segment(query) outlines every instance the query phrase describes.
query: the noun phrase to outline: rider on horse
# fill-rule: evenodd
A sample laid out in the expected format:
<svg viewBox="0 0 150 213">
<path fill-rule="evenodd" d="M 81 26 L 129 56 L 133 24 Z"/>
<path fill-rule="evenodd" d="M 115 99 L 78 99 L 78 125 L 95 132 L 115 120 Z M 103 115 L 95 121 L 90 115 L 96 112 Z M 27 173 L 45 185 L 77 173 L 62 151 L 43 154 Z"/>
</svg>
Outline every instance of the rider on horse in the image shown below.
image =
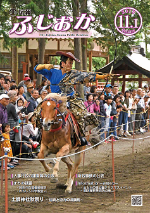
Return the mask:
<svg viewBox="0 0 150 213">
<path fill-rule="evenodd" d="M 104 79 L 110 76 L 108 75 L 110 74 L 104 75 L 99 75 L 95 73 L 89 72 L 83 72 L 75 70 L 72 70 L 73 59 L 74 60 L 80 63 L 80 60 L 75 57 L 71 52 L 66 53 L 64 52 L 57 52 L 56 54 L 61 56 L 60 69 L 55 69 L 53 65 L 51 64 L 40 64 L 35 66 L 34 70 L 38 73 L 44 75 L 51 83 L 51 92 L 54 93 L 60 93 L 66 95 L 69 103 L 69 108 L 70 110 L 74 115 L 79 124 L 80 132 L 82 137 L 80 137 L 81 145 L 87 145 L 87 142 L 85 138 L 84 138 L 86 133 L 85 132 L 86 127 L 92 125 L 92 128 L 98 126 L 98 121 L 94 115 L 89 113 L 85 107 L 82 99 L 80 98 L 75 97 L 75 93 L 73 85 L 80 83 L 94 82 L 95 81 L 99 79 Z"/>
</svg>

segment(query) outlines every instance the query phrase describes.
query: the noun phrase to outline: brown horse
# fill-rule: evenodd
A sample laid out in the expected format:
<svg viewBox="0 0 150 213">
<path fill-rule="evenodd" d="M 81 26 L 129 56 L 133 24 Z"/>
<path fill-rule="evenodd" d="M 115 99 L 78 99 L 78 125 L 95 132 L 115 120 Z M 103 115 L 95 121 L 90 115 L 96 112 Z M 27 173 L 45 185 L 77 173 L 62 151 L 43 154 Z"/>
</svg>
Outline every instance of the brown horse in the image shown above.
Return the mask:
<svg viewBox="0 0 150 213">
<path fill-rule="evenodd" d="M 79 146 L 75 151 L 75 149 L 72 144 L 71 139 L 71 130 L 72 126 L 70 122 L 69 122 L 67 118 L 69 115 L 69 111 L 67 111 L 66 106 L 66 98 L 61 96 L 57 94 L 49 94 L 44 100 L 41 105 L 41 116 L 43 120 L 43 128 L 41 146 L 40 153 L 39 153 L 37 158 L 42 159 L 48 154 L 53 153 L 51 154 L 56 154 L 56 163 L 53 169 L 53 177 L 50 182 L 57 182 L 58 178 L 59 165 L 60 161 L 61 160 L 67 164 L 68 170 L 68 176 L 66 184 L 67 188 L 66 187 L 66 192 L 72 193 L 72 187 L 75 175 L 77 173 L 78 167 L 81 161 L 83 152 L 75 155 L 75 160 L 74 167 L 70 157 L 62 157 L 68 155 L 74 148 L 75 152 L 78 152 L 85 149 L 85 146 Z M 49 167 L 44 160 L 40 160 L 40 161 L 44 167 L 46 172 L 49 172 L 50 168 Z M 76 136 L 76 143 L 80 143 L 78 138 Z M 64 122 L 64 118 L 66 115 L 65 124 Z"/>
</svg>

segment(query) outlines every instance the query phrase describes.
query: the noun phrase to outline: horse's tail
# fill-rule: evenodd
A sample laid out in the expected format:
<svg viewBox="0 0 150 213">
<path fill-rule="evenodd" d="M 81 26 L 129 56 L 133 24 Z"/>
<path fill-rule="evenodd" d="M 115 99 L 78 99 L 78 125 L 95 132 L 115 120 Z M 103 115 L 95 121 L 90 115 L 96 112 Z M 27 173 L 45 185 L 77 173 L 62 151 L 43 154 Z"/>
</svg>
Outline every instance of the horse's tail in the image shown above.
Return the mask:
<svg viewBox="0 0 150 213">
<path fill-rule="evenodd" d="M 102 139 L 101 141 L 101 137 L 102 133 L 100 132 L 100 128 L 96 127 L 97 128 L 93 128 L 90 132 L 89 138 L 89 142 L 95 147 L 92 147 L 96 149 L 99 145 L 101 145 L 103 141 Z"/>
</svg>

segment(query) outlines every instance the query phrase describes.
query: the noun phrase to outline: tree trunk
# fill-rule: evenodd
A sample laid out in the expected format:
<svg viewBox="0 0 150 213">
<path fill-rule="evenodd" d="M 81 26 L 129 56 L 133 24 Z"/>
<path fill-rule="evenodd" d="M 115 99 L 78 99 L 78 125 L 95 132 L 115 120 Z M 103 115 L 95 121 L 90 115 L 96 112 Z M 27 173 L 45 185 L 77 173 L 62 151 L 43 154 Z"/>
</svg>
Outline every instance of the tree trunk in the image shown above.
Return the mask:
<svg viewBox="0 0 150 213">
<path fill-rule="evenodd" d="M 81 38 L 82 53 L 82 66 L 83 70 L 87 70 L 87 39 L 85 38 Z"/>
<path fill-rule="evenodd" d="M 74 48 L 75 46 L 74 50 L 75 58 L 76 56 L 79 60 L 80 59 L 81 62 L 80 63 L 76 62 L 75 63 L 75 68 L 78 70 L 82 70 L 82 57 L 81 42 L 81 38 L 74 38 Z M 78 92 L 80 97 L 84 99 L 84 95 L 83 84 L 78 84 L 76 87 L 76 91 Z"/>
<path fill-rule="evenodd" d="M 87 39 L 85 38 L 81 38 L 81 42 L 82 52 L 82 68 L 83 70 L 87 70 Z M 81 13 L 87 13 L 87 0 L 80 0 L 81 8 Z"/>
<path fill-rule="evenodd" d="M 45 49 L 46 39 L 44 38 L 39 38 L 38 41 L 38 62 L 39 64 L 43 64 L 44 62 Z M 49 12 L 49 0 L 45 0 L 44 2 L 43 0 L 44 8 L 45 11 L 44 12 L 46 18 Z M 37 75 L 37 79 L 36 86 L 38 87 L 42 82 L 42 75 L 38 74 Z M 43 26 L 47 26 L 47 19 L 44 19 L 42 27 Z"/>
<path fill-rule="evenodd" d="M 18 84 L 18 49 L 17 44 L 15 45 L 16 40 L 14 38 L 14 41 L 12 45 L 12 75 L 13 79 L 17 82 L 15 83 Z M 17 17 L 13 16 L 11 18 L 12 27 L 15 22 L 16 24 L 16 18 Z M 14 3 L 13 5 L 12 3 L 11 8 L 15 8 L 14 9 L 16 8 Z"/>
<path fill-rule="evenodd" d="M 38 41 L 38 62 L 39 64 L 43 64 L 44 62 L 45 48 L 45 38 L 39 38 Z M 37 74 L 37 80 L 36 84 L 37 88 L 41 83 L 42 81 L 42 75 L 41 74 Z"/>
<path fill-rule="evenodd" d="M 82 53 L 81 42 L 81 38 L 74 38 L 74 54 L 76 58 L 77 56 L 78 60 L 79 58 L 81 62 L 80 63 L 76 62 L 75 63 L 75 68 L 78 70 L 82 70 Z M 75 0 L 73 3 L 73 15 L 74 17 L 78 17 L 79 15 L 79 0 Z M 76 90 L 79 94 L 80 97 L 84 99 L 84 97 L 83 84 L 80 84 L 76 86 Z"/>
<path fill-rule="evenodd" d="M 147 34 L 145 33 L 147 33 L 145 29 L 144 33 L 145 39 L 145 52 L 147 56 L 148 51 L 147 50 L 147 43 L 148 45 L 147 38 Z"/>
<path fill-rule="evenodd" d="M 12 75 L 13 79 L 17 82 L 15 83 L 18 84 L 18 51 L 17 46 L 13 46 L 12 49 Z"/>
</svg>

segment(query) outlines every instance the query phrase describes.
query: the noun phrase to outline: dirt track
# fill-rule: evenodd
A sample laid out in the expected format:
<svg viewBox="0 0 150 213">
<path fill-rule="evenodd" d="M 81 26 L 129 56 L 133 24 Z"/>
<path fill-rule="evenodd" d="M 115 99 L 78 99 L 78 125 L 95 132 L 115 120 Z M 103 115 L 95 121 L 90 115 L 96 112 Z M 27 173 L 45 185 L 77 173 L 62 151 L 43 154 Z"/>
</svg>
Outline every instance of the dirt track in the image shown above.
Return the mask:
<svg viewBox="0 0 150 213">
<path fill-rule="evenodd" d="M 15 181 L 15 179 L 11 179 L 11 174 L 16 174 L 20 173 L 29 174 L 46 174 L 41 164 L 37 161 L 33 161 L 29 162 L 25 161 L 21 161 L 20 165 L 14 169 L 8 172 L 9 180 L 8 184 L 9 194 L 9 213 L 38 213 L 42 212 L 47 213 L 51 212 L 56 213 L 62 212 L 69 213 L 112 213 L 119 212 L 117 213 L 128 212 L 132 213 L 135 212 L 150 212 L 150 185 L 149 181 L 150 177 L 150 138 L 142 140 L 135 140 L 135 154 L 132 154 L 132 148 L 133 140 L 121 140 L 114 142 L 115 170 L 115 181 L 119 187 L 126 187 L 121 189 L 116 189 L 116 202 L 113 201 L 113 192 L 100 192 L 86 193 L 80 190 L 84 188 L 78 185 L 73 187 L 73 193 L 66 195 L 64 189 L 56 187 L 56 184 L 52 184 L 48 178 L 29 178 L 25 179 L 21 178 L 16 181 L 21 182 L 33 180 L 33 186 L 46 186 L 47 193 L 19 193 L 16 185 L 11 186 L 11 181 Z M 102 144 L 95 150 L 92 149 L 86 152 L 85 157 L 85 164 L 83 168 L 83 161 L 80 165 L 78 174 L 104 174 L 104 178 L 77 178 L 76 182 L 92 182 L 92 181 L 101 183 L 106 182 L 113 182 L 112 173 L 111 148 L 111 144 Z M 42 197 L 43 201 L 38 203 L 32 202 L 12 202 L 12 197 Z M 143 195 L 143 207 L 135 207 L 131 206 L 131 195 L 137 195 Z M 59 183 L 64 184 L 66 181 L 67 170 L 65 165 L 62 161 L 60 164 L 59 179 Z M 49 202 L 49 198 L 80 198 L 80 202 Z M 5 199 L 3 195 L 0 204 L 0 212 L 5 213 Z M 135 137 L 138 138 L 149 136 L 150 133 L 144 133 L 146 134 Z"/>
</svg>

